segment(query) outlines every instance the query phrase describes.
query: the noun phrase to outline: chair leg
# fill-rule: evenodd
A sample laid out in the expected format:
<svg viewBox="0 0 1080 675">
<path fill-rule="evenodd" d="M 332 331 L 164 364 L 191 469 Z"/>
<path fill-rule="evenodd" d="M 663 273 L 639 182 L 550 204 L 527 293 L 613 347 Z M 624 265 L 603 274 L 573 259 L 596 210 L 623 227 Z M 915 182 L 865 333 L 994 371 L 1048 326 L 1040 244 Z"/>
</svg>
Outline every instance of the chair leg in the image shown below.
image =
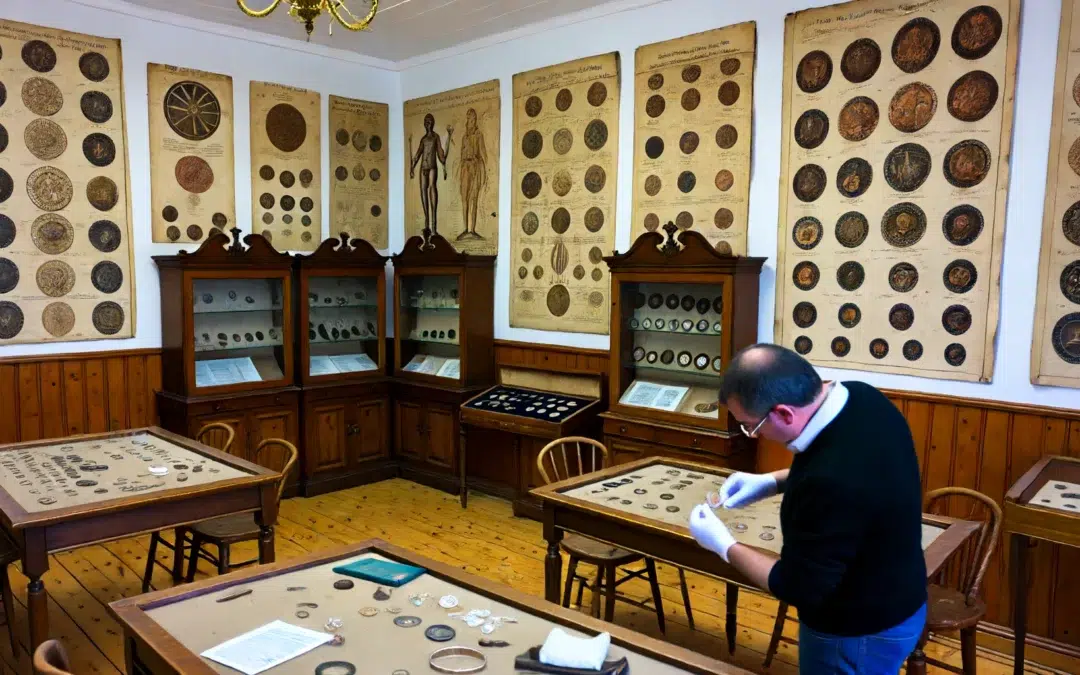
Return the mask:
<svg viewBox="0 0 1080 675">
<path fill-rule="evenodd" d="M 193 532 L 192 537 L 187 574 L 185 579 L 187 583 L 193 582 L 196 574 L 198 559 L 202 544 L 202 541 L 198 534 Z"/>
<path fill-rule="evenodd" d="M 682 596 L 684 604 L 685 612 L 687 617 L 690 630 L 695 630 L 695 626 L 693 616 L 690 597 L 684 569 L 680 567 L 678 570 L 680 580 Z"/>
<path fill-rule="evenodd" d="M 218 573 L 222 575 L 229 573 L 230 561 L 230 546 L 227 544 L 221 544 L 219 547 Z"/>
<path fill-rule="evenodd" d="M 737 625 L 737 612 L 739 588 L 736 584 L 728 583 L 726 586 L 726 633 L 729 650 L 729 653 L 733 654 L 736 645 Z"/>
<path fill-rule="evenodd" d="M 160 536 L 158 531 L 154 531 L 151 536 L 149 547 L 146 560 L 146 566 L 142 583 L 142 593 L 149 592 L 151 584 L 157 547 L 160 540 Z"/>
<path fill-rule="evenodd" d="M 962 668 L 964 675 L 976 675 L 977 656 L 976 647 L 976 627 L 972 626 L 961 630 Z"/>
<path fill-rule="evenodd" d="M 925 628 L 913 653 L 908 657 L 906 669 L 907 675 L 926 675 L 927 671 L 927 663 L 925 654 L 923 649 L 928 640 L 929 632 Z"/>
<path fill-rule="evenodd" d="M 604 567 L 598 564 L 595 578 L 592 585 L 591 611 L 590 614 L 594 617 L 600 619 L 600 601 L 603 591 Z"/>
<path fill-rule="evenodd" d="M 786 620 L 788 608 L 788 604 L 781 601 L 778 606 L 776 619 L 770 641 L 763 664 L 763 668 L 768 668 L 771 664 L 773 658 L 777 652 Z"/>
<path fill-rule="evenodd" d="M 564 607 L 570 607 L 570 601 L 578 563 L 578 559 L 572 554 L 569 559 L 566 575 L 562 605 Z"/>
<path fill-rule="evenodd" d="M 4 612 L 9 634 L 9 639 L 11 644 L 13 657 L 18 663 L 19 657 L 19 652 L 17 644 L 15 621 L 15 611 L 8 566 L 4 565 L 0 570 L 0 594 L 4 607 Z"/>
<path fill-rule="evenodd" d="M 666 633 L 665 619 L 660 588 L 658 582 L 655 561 L 650 558 L 646 558 L 645 563 L 654 602 L 658 625 L 661 633 Z"/>
<path fill-rule="evenodd" d="M 615 608 L 616 594 L 617 567 L 614 565 L 607 565 L 605 571 L 607 590 L 607 595 L 605 599 L 605 615 L 604 620 L 608 622 L 613 622 Z"/>
<path fill-rule="evenodd" d="M 184 575 L 183 565 L 184 561 L 183 546 L 186 536 L 184 528 L 174 528 L 174 543 L 172 573 L 174 584 L 182 581 Z"/>
<path fill-rule="evenodd" d="M 576 604 L 579 609 L 583 609 L 583 596 L 586 584 L 584 577 L 579 580 L 576 600 Z"/>
</svg>

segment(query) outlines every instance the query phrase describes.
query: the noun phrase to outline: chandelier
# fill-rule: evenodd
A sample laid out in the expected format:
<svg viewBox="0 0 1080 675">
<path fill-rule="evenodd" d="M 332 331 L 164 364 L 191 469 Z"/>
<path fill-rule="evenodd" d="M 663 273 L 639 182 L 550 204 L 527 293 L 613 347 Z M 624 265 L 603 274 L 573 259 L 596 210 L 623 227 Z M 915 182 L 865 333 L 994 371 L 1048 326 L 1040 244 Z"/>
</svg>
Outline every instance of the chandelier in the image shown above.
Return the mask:
<svg viewBox="0 0 1080 675">
<path fill-rule="evenodd" d="M 366 30 L 376 14 L 378 7 L 378 0 L 360 0 L 370 3 L 370 11 L 361 19 L 350 11 L 343 0 L 284 0 L 289 7 L 289 15 L 304 24 L 309 40 L 316 20 L 325 10 L 331 17 L 329 32 L 332 36 L 333 21 L 335 20 L 347 29 L 353 31 L 361 31 Z M 268 16 L 281 4 L 283 0 L 272 0 L 271 4 L 262 10 L 253 10 L 247 6 L 243 0 L 237 0 L 237 5 L 248 17 L 261 18 Z"/>
</svg>

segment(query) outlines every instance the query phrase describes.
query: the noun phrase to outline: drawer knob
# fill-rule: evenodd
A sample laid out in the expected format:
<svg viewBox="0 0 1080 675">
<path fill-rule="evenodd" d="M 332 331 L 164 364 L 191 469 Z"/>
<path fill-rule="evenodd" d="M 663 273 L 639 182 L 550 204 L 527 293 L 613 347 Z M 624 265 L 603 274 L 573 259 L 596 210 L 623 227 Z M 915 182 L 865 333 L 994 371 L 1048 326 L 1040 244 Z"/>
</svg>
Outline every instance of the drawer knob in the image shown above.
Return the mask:
<svg viewBox="0 0 1080 675">
<path fill-rule="evenodd" d="M 624 425 L 623 425 L 619 427 L 620 434 L 621 433 L 626 433 L 627 431 L 627 427 Z"/>
<path fill-rule="evenodd" d="M 281 404 L 281 397 L 279 396 L 275 396 L 274 399 L 274 403 L 277 404 Z"/>
<path fill-rule="evenodd" d="M 697 438 L 693 438 L 691 441 L 691 445 L 696 447 L 697 446 L 699 445 L 699 439 Z"/>
<path fill-rule="evenodd" d="M 219 402 L 215 402 L 217 403 L 213 403 L 212 408 L 215 412 L 223 410 L 225 406 L 221 403 Z"/>
</svg>

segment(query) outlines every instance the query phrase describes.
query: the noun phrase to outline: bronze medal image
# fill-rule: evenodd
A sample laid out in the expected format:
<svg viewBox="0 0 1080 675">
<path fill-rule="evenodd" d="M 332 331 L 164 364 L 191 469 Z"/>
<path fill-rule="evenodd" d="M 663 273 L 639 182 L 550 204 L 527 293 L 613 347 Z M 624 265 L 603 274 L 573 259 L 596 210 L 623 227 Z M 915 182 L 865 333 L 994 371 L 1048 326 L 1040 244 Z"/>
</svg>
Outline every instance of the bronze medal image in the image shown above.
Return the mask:
<svg viewBox="0 0 1080 675">
<path fill-rule="evenodd" d="M 596 151 L 602 148 L 606 143 L 608 139 L 608 129 L 606 123 L 601 120 L 597 119 L 591 121 L 586 127 L 584 134 L 584 141 L 586 146 L 591 150 Z"/>
<path fill-rule="evenodd" d="M 875 338 L 870 342 L 869 349 L 871 356 L 877 359 L 882 359 L 886 357 L 889 351 L 889 347 L 887 341 L 882 338 Z"/>
<path fill-rule="evenodd" d="M 287 189 L 292 187 L 295 183 L 296 179 L 295 175 L 290 171 L 285 170 L 280 173 L 279 180 L 280 184 Z"/>
<path fill-rule="evenodd" d="M 570 306 L 570 294 L 567 288 L 561 284 L 556 284 L 548 291 L 546 299 L 547 308 L 552 315 L 558 317 L 565 315 Z"/>
<path fill-rule="evenodd" d="M 977 272 L 975 266 L 968 260 L 959 259 L 953 261 L 947 265 L 943 273 L 943 283 L 948 290 L 953 293 L 965 293 L 971 290 L 975 285 L 977 278 Z"/>
<path fill-rule="evenodd" d="M 537 215 L 533 212 L 528 212 L 523 216 L 521 226 L 526 235 L 531 235 L 535 234 L 539 227 L 539 220 Z"/>
<path fill-rule="evenodd" d="M 285 195 L 280 198 L 279 203 L 280 208 L 285 211 L 291 211 L 295 206 L 295 198 L 289 195 Z"/>
<path fill-rule="evenodd" d="M 54 337 L 62 337 L 68 334 L 74 326 L 75 322 L 75 315 L 70 305 L 64 302 L 54 302 L 49 304 L 43 309 L 41 318 L 43 327 L 48 333 Z"/>
<path fill-rule="evenodd" d="M 267 165 L 262 165 L 259 169 L 258 173 L 261 179 L 268 181 L 273 179 L 275 175 L 275 170 L 271 166 Z"/>
<path fill-rule="evenodd" d="M 695 64 L 684 67 L 680 74 L 684 83 L 694 83 L 701 77 L 701 67 Z"/>
<path fill-rule="evenodd" d="M 733 251 L 732 247 L 729 242 L 725 241 L 720 241 L 715 245 L 715 249 L 718 254 L 728 256 L 733 256 Z"/>
<path fill-rule="evenodd" d="M 344 166 L 338 166 L 335 170 L 335 177 L 340 181 L 344 181 L 348 179 L 349 175 L 349 170 Z"/>
<path fill-rule="evenodd" d="M 690 171 L 682 171 L 677 178 L 677 186 L 679 190 L 685 194 L 691 192 L 696 186 L 696 177 L 694 173 Z"/>
<path fill-rule="evenodd" d="M 651 136 L 645 143 L 645 148 L 646 156 L 651 159 L 657 159 L 662 155 L 665 145 L 663 139 L 658 136 Z"/>
<path fill-rule="evenodd" d="M 37 248 L 48 255 L 60 255 L 69 249 L 74 239 L 74 230 L 68 219 L 59 214 L 53 213 L 46 213 L 36 218 L 31 227 L 31 238 Z"/>
<path fill-rule="evenodd" d="M 314 201 L 309 197 L 302 197 L 299 203 L 300 207 L 303 212 L 308 213 L 312 211 L 314 207 Z M 378 208 L 377 206 L 373 208 Z"/>
<path fill-rule="evenodd" d="M 837 284 L 843 289 L 847 291 L 855 291 L 862 285 L 865 279 L 865 271 L 862 265 L 855 261 L 849 261 L 840 265 L 836 273 Z"/>
<path fill-rule="evenodd" d="M 211 219 L 212 225 L 220 230 L 224 228 L 227 225 L 228 221 L 227 217 L 221 213 L 214 213 Z"/>
<path fill-rule="evenodd" d="M 722 74 L 729 77 L 737 73 L 741 66 L 741 61 L 737 58 L 731 57 L 723 60 L 720 65 L 720 70 Z"/>
<path fill-rule="evenodd" d="M 932 21 L 922 17 L 911 19 L 899 29 L 893 41 L 891 52 L 892 58 L 897 67 L 904 72 L 910 74 L 921 71 L 933 61 L 940 47 L 940 31 L 937 25 Z"/>
<path fill-rule="evenodd" d="M 523 262 L 527 263 L 531 262 L 533 255 L 532 250 L 526 247 L 522 252 L 521 257 Z"/>
<path fill-rule="evenodd" d="M 567 195 L 573 187 L 573 180 L 569 171 L 565 170 L 559 170 L 554 176 L 551 184 L 552 190 L 557 196 L 562 197 Z"/>
<path fill-rule="evenodd" d="M 738 139 L 738 133 L 734 126 L 730 125 L 724 125 L 717 129 L 715 141 L 720 149 L 730 149 L 735 145 Z"/>
<path fill-rule="evenodd" d="M 879 120 L 879 110 L 877 105 L 871 98 L 860 96 L 852 99 L 843 106 L 838 118 L 838 131 L 842 137 L 849 141 L 858 142 L 867 139 L 875 130 Z"/>
<path fill-rule="evenodd" d="M 203 84 L 192 81 L 183 81 L 173 84 L 167 91 L 163 100 L 163 105 L 166 122 L 175 133 L 186 140 L 202 141 L 211 137 L 219 127 L 222 114 L 220 104 L 215 94 Z"/>
<path fill-rule="evenodd" d="M 668 349 L 662 352 L 660 356 L 660 361 L 665 365 L 670 365 L 674 361 L 675 357 L 674 350 Z"/>
<path fill-rule="evenodd" d="M 565 208 L 559 206 L 553 213 L 551 217 L 551 228 L 558 234 L 563 234 L 569 229 L 571 219 L 569 211 Z"/>
<path fill-rule="evenodd" d="M 58 168 L 47 166 L 34 170 L 27 179 L 27 192 L 34 205 L 45 211 L 58 211 L 66 207 L 71 201 L 73 194 L 72 183 L 66 174 Z M 0 185 L 0 197 L 3 191 Z M 4 200 L 0 198 L 0 203 Z"/>
<path fill-rule="evenodd" d="M 269 225 L 274 222 L 274 217 L 272 213 L 267 212 L 262 215 L 261 219 L 264 224 Z"/>
<path fill-rule="evenodd" d="M 944 216 L 942 226 L 944 236 L 949 243 L 955 246 L 967 246 L 973 243 L 981 233 L 984 225 L 984 220 L 981 212 L 974 206 L 965 204 L 950 209 Z"/>
<path fill-rule="evenodd" d="M 682 134 L 679 143 L 680 150 L 685 154 L 692 154 L 698 147 L 700 140 L 698 134 L 692 131 L 689 131 Z"/>
<path fill-rule="evenodd" d="M 936 92 L 928 85 L 921 82 L 913 82 L 900 87 L 892 98 L 889 107 L 889 121 L 899 131 L 906 133 L 914 133 L 924 128 L 932 119 L 936 112 L 937 100 Z"/>
<path fill-rule="evenodd" d="M 175 222 L 179 217 L 179 213 L 175 206 L 170 205 L 166 205 L 162 210 L 161 216 L 165 221 L 170 223 Z"/>
<path fill-rule="evenodd" d="M 693 296 L 687 294 L 682 297 L 680 301 L 680 305 L 681 309 L 685 312 L 693 311 L 696 305 L 696 302 Z"/>
<path fill-rule="evenodd" d="M 662 187 L 662 181 L 657 175 L 649 175 L 644 182 L 644 190 L 648 196 L 656 196 Z"/>
<path fill-rule="evenodd" d="M 793 320 L 796 325 L 801 328 L 807 328 L 811 326 L 816 322 L 817 314 L 816 308 L 812 303 L 803 301 L 796 304 L 793 310 Z"/>
<path fill-rule="evenodd" d="M 1053 329 L 1051 335 L 1051 341 L 1058 356 L 1069 364 L 1080 364 L 1080 313 L 1070 313 L 1060 318 Z M 0 310 L 0 321 L 4 315 Z"/>
<path fill-rule="evenodd" d="M 909 361 L 915 361 L 922 357 L 923 351 L 922 344 L 917 340 L 907 340 L 902 347 L 902 353 L 905 359 Z"/>
<path fill-rule="evenodd" d="M 792 233 L 793 242 L 802 250 L 810 250 L 816 247 L 821 241 L 823 234 L 823 228 L 819 220 L 813 217 L 807 216 L 798 220 L 793 228 Z"/>
<path fill-rule="evenodd" d="M 829 120 L 826 114 L 820 110 L 812 109 L 802 113 L 796 123 L 794 131 L 794 137 L 797 144 L 804 149 L 814 149 L 821 145 L 827 136 L 829 129 Z"/>
<path fill-rule="evenodd" d="M 122 237 L 120 229 L 116 224 L 108 220 L 99 220 L 92 224 L 89 229 L 88 234 L 89 240 L 92 246 L 99 251 L 106 253 L 116 251 L 121 242 Z"/>
<path fill-rule="evenodd" d="M 730 170 L 722 169 L 717 174 L 714 180 L 714 183 L 717 189 L 723 192 L 730 190 L 734 182 L 734 177 Z"/>
<path fill-rule="evenodd" d="M 1071 144 L 1067 157 L 1068 163 L 1073 172 L 1080 176 L 1080 136 Z"/>
<path fill-rule="evenodd" d="M 857 198 L 866 192 L 872 183 L 872 168 L 866 160 L 857 157 L 849 159 L 842 164 L 837 173 L 836 182 L 837 190 L 844 196 L 848 198 Z"/>
<path fill-rule="evenodd" d="M 884 164 L 884 173 L 886 181 L 891 188 L 900 192 L 911 192 L 923 185 L 931 171 L 931 160 L 929 152 L 921 145 L 914 143 L 904 143 L 893 148 L 886 157 Z"/>
<path fill-rule="evenodd" d="M 268 112 L 265 119 L 265 131 L 270 142 L 279 150 L 286 153 L 294 152 L 302 146 L 306 138 L 307 128 L 307 123 L 302 113 L 292 105 L 285 103 L 279 103 L 271 108 Z"/>
<path fill-rule="evenodd" d="M 701 97 L 699 90 L 696 88 L 689 88 L 682 94 L 680 103 L 683 109 L 689 112 L 696 110 L 700 103 Z"/>
<path fill-rule="evenodd" d="M 97 124 L 103 124 L 107 122 L 111 119 L 113 112 L 113 107 L 112 102 L 108 95 L 98 91 L 88 91 L 83 94 L 80 99 L 80 109 L 86 119 Z"/>
<path fill-rule="evenodd" d="M 944 329 L 950 334 L 956 336 L 964 334 L 970 329 L 972 321 L 972 316 L 969 310 L 965 307 L 961 305 L 952 305 L 945 310 L 942 315 L 942 324 Z"/>
<path fill-rule="evenodd" d="M 97 167 L 104 167 L 109 165 L 114 161 L 116 153 L 115 145 L 111 138 L 104 134 L 100 133 L 92 133 L 85 138 L 82 145 L 85 158 L 93 165 Z"/>
<path fill-rule="evenodd" d="M 588 258 L 591 263 L 595 265 L 599 265 L 603 259 L 603 254 L 600 248 L 596 246 L 590 248 L 588 254 Z"/>
<path fill-rule="evenodd" d="M 679 230 L 689 230 L 693 225 L 694 218 L 688 211 L 682 211 L 676 216 L 675 223 Z"/>
<path fill-rule="evenodd" d="M 655 73 L 649 77 L 647 81 L 647 85 L 649 89 L 654 91 L 658 90 L 663 87 L 664 82 L 664 78 L 662 74 L 659 73 Z"/>
<path fill-rule="evenodd" d="M 823 51 L 818 50 L 807 53 L 800 61 L 796 70 L 796 83 L 804 93 L 816 93 L 827 87 L 832 75 L 832 61 L 828 54 Z"/>
<path fill-rule="evenodd" d="M 6 258 L 0 257 L 0 294 L 5 294 L 13 290 L 18 284 L 21 276 L 18 266 L 12 261 Z"/>
<path fill-rule="evenodd" d="M 16 228 L 14 222 L 11 218 L 3 214 L 0 214 L 0 249 L 6 248 L 12 244 L 16 237 Z"/>
<path fill-rule="evenodd" d="M 380 181 L 381 173 L 378 168 L 373 168 L 369 173 L 369 177 L 374 183 Z"/>
<path fill-rule="evenodd" d="M 555 101 L 556 108 L 561 112 L 565 112 L 571 107 L 573 100 L 572 92 L 568 88 L 563 88 L 557 93 Z"/>
<path fill-rule="evenodd" d="M 1080 304 L 1080 260 L 1074 260 L 1064 267 L 1059 278 L 1059 285 L 1062 295 L 1071 302 L 1075 304 Z"/>
<path fill-rule="evenodd" d="M 604 302 L 604 294 L 599 291 L 592 291 L 589 295 L 587 300 L 589 305 L 594 308 L 598 308 L 602 306 Z M 600 270 L 596 270 L 597 272 Z"/>
<path fill-rule="evenodd" d="M 795 339 L 794 346 L 796 352 L 802 355 L 808 354 L 812 350 L 813 344 L 812 340 L 806 336 L 800 336 Z"/>
<path fill-rule="evenodd" d="M 592 233 L 595 233 L 601 230 L 604 224 L 604 213 L 599 207 L 590 207 L 586 212 L 584 216 L 584 224 L 587 230 Z"/>
<path fill-rule="evenodd" d="M 58 260 L 49 260 L 37 268 L 35 279 L 39 290 L 46 295 L 52 297 L 62 297 L 71 291 L 75 284 L 76 278 L 73 268 L 65 262 Z"/>
<path fill-rule="evenodd" d="M 170 226 L 166 229 L 166 236 L 171 242 L 175 242 L 179 240 L 181 236 L 180 228 L 174 225 Z"/>
<path fill-rule="evenodd" d="M 1079 107 L 1080 105 L 1080 75 L 1078 75 L 1073 83 L 1072 94 L 1074 102 L 1076 102 Z"/>
<path fill-rule="evenodd" d="M 120 289 L 123 283 L 123 273 L 120 267 L 115 263 L 111 261 L 101 261 L 94 266 L 91 272 L 91 281 L 95 288 L 103 293 L 110 294 L 115 292 Z"/>
<path fill-rule="evenodd" d="M 100 82 L 106 80 L 110 72 L 110 67 L 107 59 L 102 54 L 95 52 L 86 52 L 79 59 L 79 67 L 80 71 L 86 79 L 95 82 Z"/>
<path fill-rule="evenodd" d="M 361 163 L 354 164 L 352 171 L 352 175 L 355 180 L 360 181 L 364 179 L 366 175 L 366 171 Z"/>
<path fill-rule="evenodd" d="M 21 52 L 22 60 L 28 67 L 37 72 L 42 73 L 47 73 L 51 71 L 55 68 L 57 61 L 57 55 L 53 48 L 46 42 L 39 40 L 31 40 L 24 44 Z"/>
<path fill-rule="evenodd" d="M 351 139 L 352 144 L 356 151 L 363 152 L 367 149 L 368 141 L 366 133 L 362 130 L 357 130 L 352 134 Z"/>
<path fill-rule="evenodd" d="M 997 80 L 990 74 L 984 71 L 977 70 L 968 73 L 957 79 L 950 89 L 948 97 L 948 109 L 951 115 L 960 121 L 969 122 L 974 122 L 982 119 L 991 112 L 997 102 L 999 90 Z"/>
<path fill-rule="evenodd" d="M 730 107 L 738 101 L 741 91 L 739 85 L 733 81 L 726 81 L 718 88 L 718 99 L 722 105 Z"/>
<path fill-rule="evenodd" d="M 44 161 L 52 160 L 63 154 L 67 147 L 67 137 L 62 127 L 50 120 L 39 118 L 31 121 L 24 130 L 24 142 L 28 150 L 37 158 Z"/>
<path fill-rule="evenodd" d="M 847 337 L 839 336 L 832 339 L 831 344 L 831 350 L 834 355 L 838 357 L 846 357 L 850 351 L 850 342 Z"/>
<path fill-rule="evenodd" d="M 793 192 L 801 202 L 812 202 L 819 198 L 824 191 L 828 179 L 823 168 L 815 164 L 807 164 L 798 169 L 793 180 Z"/>
<path fill-rule="evenodd" d="M 806 291 L 812 290 L 817 284 L 820 278 L 820 272 L 817 266 L 812 262 L 804 261 L 797 264 L 793 269 L 792 278 L 794 285 L 801 290 Z"/>
<path fill-rule="evenodd" d="M 921 208 L 911 202 L 904 202 L 890 207 L 882 217 L 881 226 L 882 235 L 886 242 L 893 246 L 902 248 L 911 246 L 919 242 L 925 234 L 927 225 L 925 214 Z"/>
<path fill-rule="evenodd" d="M 524 266 L 520 266 L 518 269 L 518 273 L 519 279 L 524 280 L 528 277 L 529 271 L 528 273 L 528 268 Z"/>
<path fill-rule="evenodd" d="M 348 145 L 350 138 L 349 132 L 343 128 L 339 128 L 335 134 L 335 139 L 338 144 L 342 146 Z"/>
<path fill-rule="evenodd" d="M 844 303 L 838 310 L 837 318 L 839 323 L 845 328 L 854 328 L 861 320 L 861 310 L 855 303 Z"/>
<path fill-rule="evenodd" d="M 722 230 L 730 228 L 734 221 L 734 213 L 729 209 L 722 207 L 715 212 L 714 217 L 714 226 Z"/>
<path fill-rule="evenodd" d="M 845 50 L 841 60 L 841 71 L 845 78 L 851 82 L 856 84 L 868 81 L 878 70 L 881 60 L 881 51 L 876 42 L 868 38 L 860 38 L 851 43 Z"/>
<path fill-rule="evenodd" d="M 543 278 L 544 274 L 544 268 L 538 265 L 533 268 L 533 275 L 534 279 L 539 280 Z"/>
<path fill-rule="evenodd" d="M 968 188 L 978 185 L 985 179 L 991 168 L 991 153 L 988 147 L 980 141 L 974 140 L 965 140 L 954 145 L 946 154 L 943 167 L 946 180 L 955 187 Z"/>
<path fill-rule="evenodd" d="M 174 168 L 174 173 L 177 183 L 186 191 L 193 194 L 202 194 L 212 187 L 214 180 L 214 172 L 208 163 L 199 156 L 189 155 L 178 160 Z"/>
<path fill-rule="evenodd" d="M 568 128 L 561 128 L 553 135 L 552 146 L 556 153 L 560 155 L 565 155 L 572 148 L 573 142 L 573 134 Z"/>
<path fill-rule="evenodd" d="M 525 102 L 524 107 L 526 114 L 530 117 L 535 117 L 542 111 L 542 100 L 536 96 L 530 96 Z"/>
<path fill-rule="evenodd" d="M 889 322 L 892 327 L 899 331 L 904 331 L 909 329 L 913 325 L 914 319 L 914 311 L 910 305 L 902 303 L 898 303 L 891 308 L 889 314 Z"/>
<path fill-rule="evenodd" d="M 125 318 L 124 310 L 117 303 L 110 301 L 105 301 L 97 305 L 92 312 L 92 322 L 95 328 L 101 333 L 105 335 L 112 335 L 118 333 L 124 324 Z"/>
<path fill-rule="evenodd" d="M 980 5 L 965 12 L 959 19 L 954 27 L 952 35 L 952 47 L 956 54 L 962 58 L 970 60 L 974 60 L 982 58 L 990 53 L 996 45 L 1002 34 L 1002 18 L 996 9 L 987 5 Z"/>
<path fill-rule="evenodd" d="M 888 278 L 890 286 L 894 291 L 902 293 L 911 291 L 917 285 L 919 277 L 917 269 L 911 264 L 906 262 L 902 262 L 894 265 L 889 271 Z"/>
<path fill-rule="evenodd" d="M 377 153 L 381 151 L 382 147 L 382 138 L 378 135 L 374 134 L 370 136 L 369 143 L 369 148 L 373 153 Z"/>
<path fill-rule="evenodd" d="M 38 77 L 31 77 L 24 82 L 21 95 L 23 104 L 28 110 L 36 115 L 44 117 L 52 116 L 61 110 L 63 106 L 63 95 L 58 86 L 49 80 Z"/>
<path fill-rule="evenodd" d="M 646 230 L 650 232 L 656 231 L 659 227 L 659 217 L 654 213 L 648 213 L 643 220 L 643 225 Z"/>
<path fill-rule="evenodd" d="M 597 107 L 603 104 L 607 97 L 607 87 L 601 82 L 596 82 L 589 86 L 586 98 L 590 105 Z"/>
<path fill-rule="evenodd" d="M 119 196 L 117 187 L 114 181 L 104 176 L 98 176 L 89 181 L 86 188 L 86 195 L 87 199 L 93 207 L 101 211 L 109 211 L 117 204 Z"/>
<path fill-rule="evenodd" d="M 523 135 L 521 143 L 522 153 L 525 157 L 532 159 L 536 158 L 542 150 L 543 144 L 543 136 L 539 131 L 533 130 L 529 130 Z"/>
<path fill-rule="evenodd" d="M 586 171 L 584 178 L 584 185 L 589 192 L 594 194 L 600 192 L 604 187 L 606 183 L 606 173 L 603 168 L 598 165 L 592 165 Z"/>
<path fill-rule="evenodd" d="M 0 166 L 0 204 L 6 202 L 12 195 L 14 187 L 14 183 L 12 177 Z"/>
<path fill-rule="evenodd" d="M 7 97 L 7 91 L 6 87 L 2 81 L 0 81 L 0 107 L 2 107 L 6 101 Z"/>
<path fill-rule="evenodd" d="M 535 172 L 529 172 L 522 177 L 521 189 L 523 194 L 527 199 L 532 199 L 539 195 L 542 185 L 542 180 L 539 174 Z"/>
<path fill-rule="evenodd" d="M 193 241 L 198 241 L 202 239 L 203 235 L 203 231 L 201 227 L 197 225 L 193 224 L 187 227 L 186 231 L 187 237 Z M 285 236 L 289 236 L 286 233 Z"/>
<path fill-rule="evenodd" d="M 267 209 L 273 208 L 276 202 L 275 198 L 270 192 L 265 192 L 260 195 L 259 199 L 259 203 L 262 208 Z"/>
</svg>

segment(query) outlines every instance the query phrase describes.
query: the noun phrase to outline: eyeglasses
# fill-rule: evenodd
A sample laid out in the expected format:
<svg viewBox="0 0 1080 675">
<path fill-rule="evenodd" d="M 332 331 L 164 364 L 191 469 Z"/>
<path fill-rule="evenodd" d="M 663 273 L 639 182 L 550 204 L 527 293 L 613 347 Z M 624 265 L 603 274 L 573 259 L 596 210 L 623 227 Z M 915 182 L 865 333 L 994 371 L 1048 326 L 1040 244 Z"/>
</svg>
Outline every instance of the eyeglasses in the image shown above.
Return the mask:
<svg viewBox="0 0 1080 675">
<path fill-rule="evenodd" d="M 755 425 L 752 430 L 747 430 L 746 426 L 741 423 L 739 425 L 743 434 L 750 438 L 754 438 L 768 419 L 770 412 L 765 415 L 760 422 Z"/>
</svg>

